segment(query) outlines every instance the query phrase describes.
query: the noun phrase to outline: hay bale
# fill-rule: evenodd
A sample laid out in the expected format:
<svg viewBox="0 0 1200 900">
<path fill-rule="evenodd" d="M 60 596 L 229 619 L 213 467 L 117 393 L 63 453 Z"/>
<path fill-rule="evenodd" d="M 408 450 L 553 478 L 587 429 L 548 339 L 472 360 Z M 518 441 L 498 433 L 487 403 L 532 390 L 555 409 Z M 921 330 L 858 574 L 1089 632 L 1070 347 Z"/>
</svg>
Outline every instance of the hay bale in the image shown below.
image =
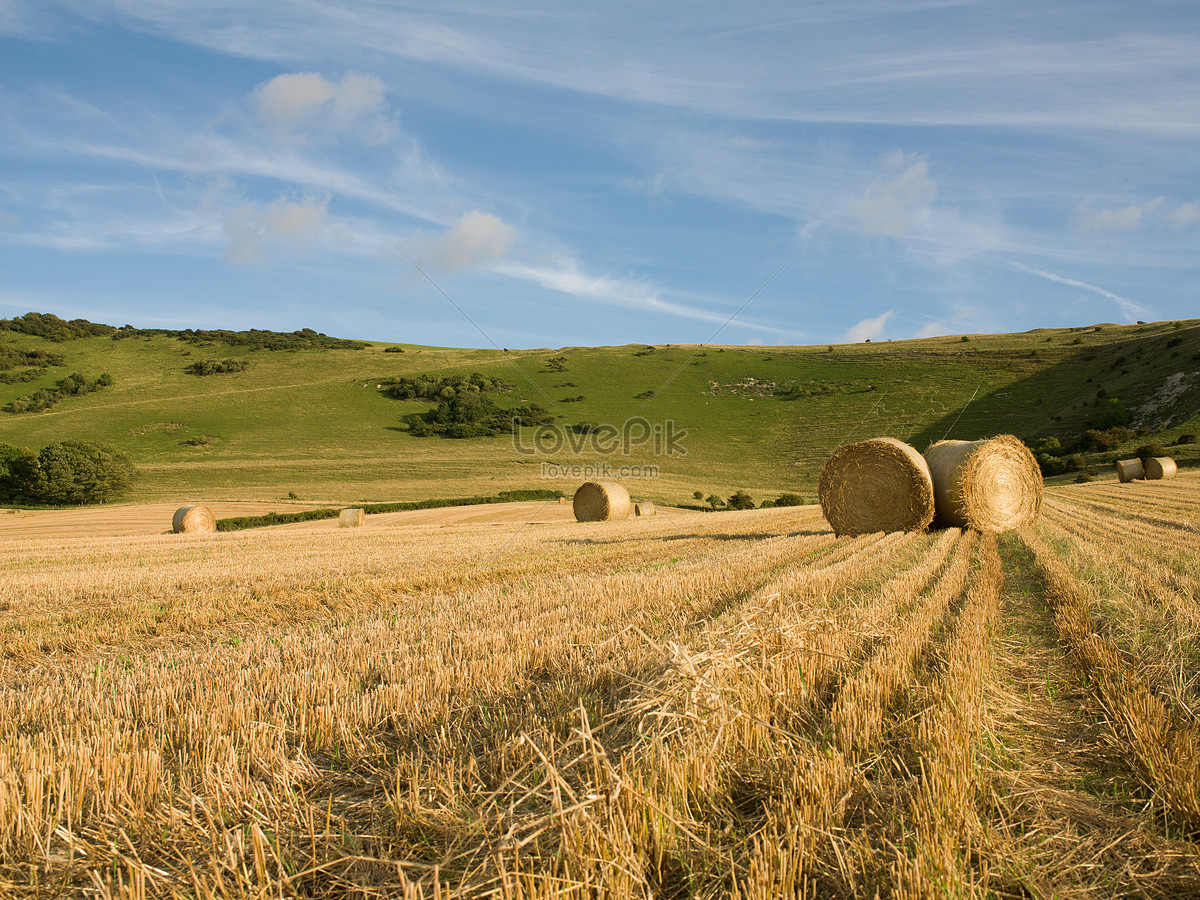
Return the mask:
<svg viewBox="0 0 1200 900">
<path fill-rule="evenodd" d="M 1149 480 L 1161 480 L 1173 478 L 1177 473 L 1177 466 L 1173 458 L 1165 457 L 1152 457 L 1144 460 L 1144 477 Z"/>
<path fill-rule="evenodd" d="M 201 505 L 190 505 L 179 508 L 174 514 L 172 524 L 173 533 L 187 533 L 191 534 L 214 533 L 216 529 L 216 519 L 208 507 Z"/>
<path fill-rule="evenodd" d="M 1011 435 L 1002 435 L 985 440 L 973 441 L 943 441 L 933 444 L 924 454 L 933 480 L 935 503 L 935 527 L 968 527 L 980 531 L 997 533 L 1032 523 L 1040 511 L 1044 487 L 1040 469 L 1033 455 L 1021 440 Z"/>
<path fill-rule="evenodd" d="M 1120 483 L 1126 483 L 1136 480 L 1143 479 L 1145 475 L 1143 463 L 1139 457 L 1134 459 L 1120 460 L 1115 463 L 1116 472 Z"/>
<path fill-rule="evenodd" d="M 925 529 L 934 517 L 934 493 L 932 479 L 925 459 L 911 446 L 893 438 L 880 437 L 846 445 L 835 451 L 822 470 L 819 481 L 819 500 L 826 518 L 837 535 L 856 535 L 882 531 L 901 531 Z"/>
<path fill-rule="evenodd" d="M 634 505 L 634 515 L 639 517 L 655 515 L 656 511 L 653 501 L 643 500 L 637 501 Z"/>
<path fill-rule="evenodd" d="M 577 521 L 598 521 L 626 519 L 630 514 L 632 505 L 629 493 L 623 485 L 610 481 L 589 481 L 580 486 L 573 497 L 573 510 Z"/>
<path fill-rule="evenodd" d="M 362 527 L 365 522 L 365 511 L 361 508 L 348 508 L 340 511 L 339 516 L 339 527 L 343 528 L 352 527 Z"/>
</svg>

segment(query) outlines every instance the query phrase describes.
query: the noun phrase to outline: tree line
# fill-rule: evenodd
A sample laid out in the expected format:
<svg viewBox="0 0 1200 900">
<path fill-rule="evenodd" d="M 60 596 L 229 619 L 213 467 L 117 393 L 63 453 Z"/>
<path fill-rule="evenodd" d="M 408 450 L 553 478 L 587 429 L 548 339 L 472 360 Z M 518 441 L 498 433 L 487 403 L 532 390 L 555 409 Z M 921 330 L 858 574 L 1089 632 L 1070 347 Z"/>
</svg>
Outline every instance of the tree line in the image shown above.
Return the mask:
<svg viewBox="0 0 1200 900">
<path fill-rule="evenodd" d="M 63 440 L 46 446 L 36 453 L 30 449 L 0 443 L 0 502 L 20 502 L 53 505 L 74 505 L 103 502 L 124 494 L 131 487 L 135 471 L 130 458 L 123 452 L 108 444 L 81 440 Z"/>
</svg>

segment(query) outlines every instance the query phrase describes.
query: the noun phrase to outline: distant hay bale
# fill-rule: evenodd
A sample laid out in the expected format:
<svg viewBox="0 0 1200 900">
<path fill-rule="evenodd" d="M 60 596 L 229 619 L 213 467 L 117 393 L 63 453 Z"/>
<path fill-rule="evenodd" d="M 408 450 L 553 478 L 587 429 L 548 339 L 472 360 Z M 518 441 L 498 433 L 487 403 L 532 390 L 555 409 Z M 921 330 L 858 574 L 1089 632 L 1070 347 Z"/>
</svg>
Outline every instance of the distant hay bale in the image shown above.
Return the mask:
<svg viewBox="0 0 1200 900">
<path fill-rule="evenodd" d="M 365 511 L 361 508 L 348 508 L 340 511 L 339 518 L 339 527 L 343 528 L 352 527 L 362 527 L 365 522 Z"/>
<path fill-rule="evenodd" d="M 935 525 L 941 527 L 968 527 L 979 531 L 996 533 L 1030 524 L 1037 518 L 1043 498 L 1043 480 L 1036 460 L 1024 443 L 1012 435 L 1001 435 L 986 440 L 972 441 L 943 441 L 933 444 L 924 454 L 933 480 L 935 503 Z"/>
<path fill-rule="evenodd" d="M 878 532 L 921 530 L 929 525 L 934 515 L 934 489 L 929 469 L 924 458 L 911 446 L 893 438 L 880 437 L 846 445 L 835 451 L 822 470 L 819 481 L 819 500 L 826 518 L 837 535 L 856 535 Z"/>
<path fill-rule="evenodd" d="M 186 533 L 193 534 L 212 533 L 216 531 L 216 519 L 208 507 L 201 505 L 190 505 L 179 508 L 174 514 L 172 524 L 173 533 Z"/>
<path fill-rule="evenodd" d="M 1173 478 L 1177 473 L 1177 465 L 1173 458 L 1165 457 L 1152 457 L 1144 460 L 1144 477 L 1149 480 L 1161 480 Z"/>
<path fill-rule="evenodd" d="M 655 515 L 656 511 L 653 501 L 643 500 L 637 501 L 634 505 L 634 515 L 639 517 Z"/>
<path fill-rule="evenodd" d="M 625 519 L 630 515 L 632 504 L 628 490 L 620 483 L 609 481 L 590 481 L 583 484 L 576 492 L 573 499 L 573 512 L 578 521 L 597 521 Z"/>
<path fill-rule="evenodd" d="M 1143 463 L 1139 457 L 1134 459 L 1120 460 L 1115 463 L 1116 472 L 1120 483 L 1125 483 L 1146 478 Z"/>
</svg>

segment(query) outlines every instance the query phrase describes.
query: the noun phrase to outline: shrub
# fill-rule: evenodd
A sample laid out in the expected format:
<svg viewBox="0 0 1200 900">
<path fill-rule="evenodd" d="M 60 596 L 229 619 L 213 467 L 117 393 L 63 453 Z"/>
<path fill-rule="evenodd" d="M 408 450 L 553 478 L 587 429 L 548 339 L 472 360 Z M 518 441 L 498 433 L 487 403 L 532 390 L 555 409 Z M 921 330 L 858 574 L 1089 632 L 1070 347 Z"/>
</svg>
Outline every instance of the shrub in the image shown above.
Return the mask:
<svg viewBox="0 0 1200 900">
<path fill-rule="evenodd" d="M 1094 481 L 1095 477 L 1087 472 L 1078 474 L 1074 480 L 1077 483 L 1086 483 Z"/>
<path fill-rule="evenodd" d="M 1167 455 L 1165 449 L 1160 443 L 1149 443 L 1140 445 L 1133 454 L 1144 462 L 1148 459 L 1155 457 L 1162 457 Z"/>
<path fill-rule="evenodd" d="M 1175 445 L 1180 445 L 1196 443 L 1197 441 L 1197 436 L 1192 433 L 1185 433 L 1178 436 L 1174 442 Z"/>
<path fill-rule="evenodd" d="M 725 501 L 720 497 L 714 493 L 709 495 L 706 499 L 706 502 L 711 506 L 713 510 L 719 509 L 725 505 Z"/>
<path fill-rule="evenodd" d="M 784 493 L 774 500 L 774 506 L 779 507 L 800 506 L 805 504 L 804 498 L 800 495 L 793 493 Z"/>
<path fill-rule="evenodd" d="M 698 490 L 693 492 L 693 498 L 699 500 L 703 500 L 704 496 L 702 491 Z"/>
</svg>

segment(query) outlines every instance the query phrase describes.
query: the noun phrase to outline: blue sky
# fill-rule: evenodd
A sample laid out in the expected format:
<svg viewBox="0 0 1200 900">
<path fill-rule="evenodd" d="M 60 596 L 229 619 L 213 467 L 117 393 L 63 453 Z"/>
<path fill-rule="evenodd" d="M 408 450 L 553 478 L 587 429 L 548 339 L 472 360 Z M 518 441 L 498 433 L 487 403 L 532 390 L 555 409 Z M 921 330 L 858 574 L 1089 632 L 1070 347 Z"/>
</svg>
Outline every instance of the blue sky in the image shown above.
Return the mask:
<svg viewBox="0 0 1200 900">
<path fill-rule="evenodd" d="M 459 346 L 550 347 L 638 342 L 809 344 L 1200 316 L 1200 6 L 1180 2 L 541 2 L 354 3 L 0 0 L 0 317 L 36 310 L 142 327 L 312 328 L 341 336 Z"/>
</svg>

